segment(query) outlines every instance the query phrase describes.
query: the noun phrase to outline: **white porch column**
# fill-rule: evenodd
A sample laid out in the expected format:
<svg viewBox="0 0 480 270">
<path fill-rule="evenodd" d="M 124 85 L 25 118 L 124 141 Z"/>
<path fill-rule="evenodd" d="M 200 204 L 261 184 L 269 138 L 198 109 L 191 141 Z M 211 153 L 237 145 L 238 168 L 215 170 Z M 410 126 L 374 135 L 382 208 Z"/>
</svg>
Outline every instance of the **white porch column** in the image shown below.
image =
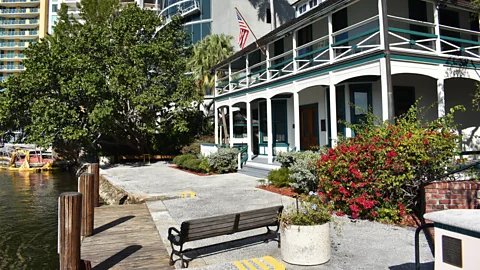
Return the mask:
<svg viewBox="0 0 480 270">
<path fill-rule="evenodd" d="M 351 99 L 350 98 L 350 93 L 349 84 L 346 84 L 344 88 L 345 106 L 345 121 L 349 123 L 352 123 L 351 114 L 351 107 L 349 103 Z M 347 127 L 345 129 L 345 136 L 351 138 L 352 136 L 352 132 L 351 128 Z"/>
<path fill-rule="evenodd" d="M 443 76 L 437 80 L 437 90 L 438 110 L 438 117 L 442 117 L 445 116 L 446 111 L 445 100 L 445 95 L 444 86 L 445 80 Z"/>
<path fill-rule="evenodd" d="M 251 104 L 249 99 L 248 98 L 248 93 L 247 95 L 246 107 L 247 119 L 247 134 L 248 160 L 251 161 L 252 159 L 253 154 L 252 129 L 252 119 Z"/>
<path fill-rule="evenodd" d="M 382 105 L 381 103 L 382 109 L 382 114 L 381 120 L 384 121 L 389 120 L 389 109 L 388 88 L 388 81 L 387 74 L 386 59 L 381 57 L 380 61 L 380 65 L 381 83 L 381 95 Z M 375 104 L 372 105 L 375 106 Z"/>
<path fill-rule="evenodd" d="M 233 132 L 233 122 L 234 124 L 233 117 L 233 107 L 230 100 L 229 108 L 228 106 L 229 112 L 229 143 L 230 147 L 233 147 L 233 137 L 234 139 Z"/>
<path fill-rule="evenodd" d="M 330 120 L 329 118 L 330 125 L 331 141 L 331 145 L 332 147 L 336 146 L 336 143 L 338 138 L 337 133 L 338 133 L 337 128 L 337 119 L 336 110 L 337 112 L 336 105 L 336 90 L 335 85 L 333 82 L 333 76 L 331 72 L 330 73 L 330 79 L 329 92 L 330 112 Z"/>
<path fill-rule="evenodd" d="M 273 134 L 272 109 L 272 103 L 271 98 L 267 98 L 266 100 L 267 116 L 267 132 L 268 140 L 267 147 L 268 163 L 273 163 L 273 140 L 274 142 Z"/>
<path fill-rule="evenodd" d="M 215 144 L 218 145 L 219 143 L 219 114 L 218 109 L 215 103 L 214 105 L 214 110 L 215 114 L 214 117 L 215 124 L 214 122 L 215 128 Z"/>
<path fill-rule="evenodd" d="M 299 94 L 300 93 L 297 92 L 293 93 L 294 115 L 294 127 L 295 125 L 294 132 L 294 141 L 297 152 L 301 150 L 301 137 L 300 139 L 301 134 L 300 125 L 299 98 Z"/>
<path fill-rule="evenodd" d="M 266 61 L 266 67 L 267 77 L 267 81 L 269 81 L 271 76 L 269 69 L 271 65 L 270 62 L 270 54 L 269 45 L 268 43 L 265 47 Z"/>
</svg>

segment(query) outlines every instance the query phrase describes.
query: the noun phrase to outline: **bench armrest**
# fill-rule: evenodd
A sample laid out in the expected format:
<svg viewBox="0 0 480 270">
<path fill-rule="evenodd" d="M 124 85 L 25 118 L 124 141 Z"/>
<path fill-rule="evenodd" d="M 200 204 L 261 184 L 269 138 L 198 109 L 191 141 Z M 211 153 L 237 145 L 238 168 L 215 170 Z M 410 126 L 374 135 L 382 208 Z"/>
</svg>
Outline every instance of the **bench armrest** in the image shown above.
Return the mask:
<svg viewBox="0 0 480 270">
<path fill-rule="evenodd" d="M 181 234 L 179 230 L 178 230 L 174 227 L 170 227 L 168 230 L 168 240 L 173 243 L 177 245 L 183 244 L 181 242 Z M 175 234 L 173 233 L 171 232 L 175 232 Z"/>
</svg>

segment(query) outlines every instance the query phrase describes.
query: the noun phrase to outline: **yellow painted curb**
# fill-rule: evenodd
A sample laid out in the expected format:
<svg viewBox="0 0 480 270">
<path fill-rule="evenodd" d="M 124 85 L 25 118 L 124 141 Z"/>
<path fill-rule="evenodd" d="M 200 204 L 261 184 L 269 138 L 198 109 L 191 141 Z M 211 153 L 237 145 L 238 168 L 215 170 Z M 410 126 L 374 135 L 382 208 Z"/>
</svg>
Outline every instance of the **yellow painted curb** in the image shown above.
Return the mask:
<svg viewBox="0 0 480 270">
<path fill-rule="evenodd" d="M 261 258 L 262 260 L 268 263 L 274 267 L 274 270 L 284 270 L 286 269 L 284 265 L 281 263 L 277 261 L 277 260 L 270 256 L 266 256 Z"/>
<path fill-rule="evenodd" d="M 184 192 L 181 192 L 179 193 L 181 198 L 195 197 L 196 195 L 196 193 L 192 191 L 188 191 Z"/>
<path fill-rule="evenodd" d="M 239 270 L 270 270 L 272 266 L 274 270 L 286 270 L 285 265 L 270 256 L 266 256 L 261 258 L 261 262 L 260 259 L 256 258 L 248 259 L 250 260 L 234 261 L 233 263 L 237 268 Z M 257 266 L 259 267 L 261 268 L 257 268 Z"/>
</svg>

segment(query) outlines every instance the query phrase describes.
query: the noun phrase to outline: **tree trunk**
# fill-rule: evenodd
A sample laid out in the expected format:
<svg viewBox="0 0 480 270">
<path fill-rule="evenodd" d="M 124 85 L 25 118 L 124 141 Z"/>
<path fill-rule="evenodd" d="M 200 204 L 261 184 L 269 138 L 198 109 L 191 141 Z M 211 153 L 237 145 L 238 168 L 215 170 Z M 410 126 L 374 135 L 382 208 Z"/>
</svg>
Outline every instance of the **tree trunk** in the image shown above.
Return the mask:
<svg viewBox="0 0 480 270">
<path fill-rule="evenodd" d="M 228 135 L 227 131 L 225 115 L 223 109 L 220 110 L 220 111 L 223 125 L 225 141 L 226 146 L 229 147 L 229 139 L 231 135 L 230 133 L 228 139 L 227 137 L 227 133 Z M 232 119 L 229 120 L 232 121 Z M 221 142 L 220 143 L 221 145 Z"/>
</svg>

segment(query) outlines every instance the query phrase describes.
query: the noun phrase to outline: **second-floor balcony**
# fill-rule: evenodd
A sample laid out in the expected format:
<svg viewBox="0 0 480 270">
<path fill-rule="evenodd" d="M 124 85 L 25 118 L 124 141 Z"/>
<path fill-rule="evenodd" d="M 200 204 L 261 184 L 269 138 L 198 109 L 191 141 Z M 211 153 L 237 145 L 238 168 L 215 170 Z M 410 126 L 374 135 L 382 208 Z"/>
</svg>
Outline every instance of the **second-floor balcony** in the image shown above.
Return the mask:
<svg viewBox="0 0 480 270">
<path fill-rule="evenodd" d="M 0 65 L 0 72 L 12 72 L 23 71 L 25 69 L 23 65 L 13 65 L 6 64 L 8 65 Z"/>
<path fill-rule="evenodd" d="M 5 50 L 11 50 L 13 49 L 18 50 L 22 50 L 29 46 L 31 44 L 33 44 L 33 42 L 15 42 L 11 41 L 13 42 L 4 42 L 0 43 L 0 49 Z"/>
<path fill-rule="evenodd" d="M 1 9 L 0 10 L 0 17 L 17 17 L 30 18 L 39 16 L 39 8 L 3 8 Z"/>
<path fill-rule="evenodd" d="M 40 5 L 40 0 L 0 0 L 0 6 L 9 7 L 35 7 L 39 5 Z"/>
<path fill-rule="evenodd" d="M 39 20 L 37 19 L 22 19 L 18 20 L 0 20 L 0 28 L 34 28 L 38 27 L 39 23 Z"/>
<path fill-rule="evenodd" d="M 31 30 L 27 31 L 24 30 L 20 31 L 0 31 L 0 38 L 9 39 L 19 38 L 26 39 L 36 39 L 38 36 L 38 31 L 36 30 Z"/>
<path fill-rule="evenodd" d="M 0 61 L 16 61 L 24 59 L 25 57 L 23 53 L 8 53 L 6 54 L 0 54 Z"/>
<path fill-rule="evenodd" d="M 306 15 L 310 18 L 302 17 L 296 18 L 291 24 L 280 28 L 259 40 L 263 51 L 253 44 L 215 67 L 216 81 L 216 96 L 275 81 L 280 78 L 353 61 L 367 55 L 382 53 L 385 49 L 385 34 L 389 42 L 389 47 L 392 52 L 404 53 L 435 57 L 450 58 L 480 61 L 480 36 L 478 20 L 473 22 L 471 12 L 467 8 L 452 4 L 442 7 L 428 1 L 408 1 L 388 0 L 387 30 L 383 31 L 383 17 L 379 9 L 381 0 L 357 0 L 342 8 L 332 11 L 319 9 Z M 419 6 L 408 5 L 414 2 Z"/>
</svg>

